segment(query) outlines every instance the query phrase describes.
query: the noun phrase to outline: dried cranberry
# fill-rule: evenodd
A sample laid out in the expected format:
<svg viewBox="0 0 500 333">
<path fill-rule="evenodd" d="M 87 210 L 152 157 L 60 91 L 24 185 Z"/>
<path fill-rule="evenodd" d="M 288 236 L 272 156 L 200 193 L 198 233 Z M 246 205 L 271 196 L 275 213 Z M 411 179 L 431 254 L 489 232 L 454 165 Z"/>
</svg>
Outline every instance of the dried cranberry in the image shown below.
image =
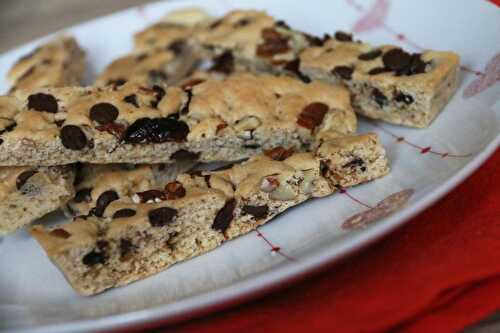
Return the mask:
<svg viewBox="0 0 500 333">
<path fill-rule="evenodd" d="M 180 182 L 176 181 L 174 181 L 166 184 L 165 189 L 165 195 L 167 200 L 173 200 L 184 197 L 186 195 L 186 191 L 185 189 Z"/>
<path fill-rule="evenodd" d="M 289 149 L 287 149 L 281 146 L 278 147 L 274 148 L 273 149 L 264 151 L 265 155 L 276 161 L 282 161 L 286 159 L 292 155 L 294 151 L 294 146 Z"/>
<path fill-rule="evenodd" d="M 159 190 L 146 190 L 148 191 L 138 192 L 136 193 L 139 198 L 141 203 L 152 202 L 150 201 L 155 202 L 155 201 L 160 200 L 162 201 L 166 199 L 165 196 L 164 192 L 163 192 Z"/>
<path fill-rule="evenodd" d="M 320 102 L 315 102 L 306 106 L 300 114 L 297 121 L 297 124 L 308 129 L 313 130 L 319 125 L 321 124 L 325 115 L 329 109 L 328 105 Z"/>
<path fill-rule="evenodd" d="M 124 135 L 125 142 L 130 143 L 161 143 L 169 141 L 174 141 L 179 142 L 185 140 L 189 132 L 189 128 L 185 122 L 176 120 L 172 118 L 142 118 L 137 120 L 131 125 L 127 129 Z"/>
</svg>

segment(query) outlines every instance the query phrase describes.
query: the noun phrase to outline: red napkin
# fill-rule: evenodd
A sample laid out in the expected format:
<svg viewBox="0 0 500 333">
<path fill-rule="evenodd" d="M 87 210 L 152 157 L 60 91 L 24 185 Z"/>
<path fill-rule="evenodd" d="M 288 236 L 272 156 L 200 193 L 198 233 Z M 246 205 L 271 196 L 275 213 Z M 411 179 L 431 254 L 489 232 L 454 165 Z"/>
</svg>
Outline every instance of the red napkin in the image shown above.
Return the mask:
<svg viewBox="0 0 500 333">
<path fill-rule="evenodd" d="M 446 197 L 398 230 L 379 242 L 322 273 L 282 291 L 245 305 L 156 331 L 159 332 L 217 332 L 380 332 L 389 330 L 407 332 L 455 332 L 481 319 L 500 308 L 500 181 L 498 175 L 500 160 L 499 150 L 477 172 Z"/>
</svg>

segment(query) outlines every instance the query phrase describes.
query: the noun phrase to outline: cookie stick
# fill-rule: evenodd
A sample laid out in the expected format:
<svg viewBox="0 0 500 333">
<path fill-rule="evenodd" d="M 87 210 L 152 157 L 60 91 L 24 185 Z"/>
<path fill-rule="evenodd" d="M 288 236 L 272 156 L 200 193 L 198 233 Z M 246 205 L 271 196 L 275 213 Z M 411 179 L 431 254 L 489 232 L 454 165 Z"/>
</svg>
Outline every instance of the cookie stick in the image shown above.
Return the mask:
<svg viewBox="0 0 500 333">
<path fill-rule="evenodd" d="M 50 167 L 18 166 L 16 167 L 0 167 L 0 235 L 4 235 L 12 232 L 57 209 L 74 195 L 73 183 L 74 171 L 71 166 Z M 60 37 L 42 45 L 16 62 L 8 73 L 8 79 L 12 84 L 11 93 L 19 89 L 35 89 L 48 86 L 78 85 L 83 76 L 85 68 L 85 55 L 73 37 Z M 16 125 L 4 117 L 0 122 L 3 133 L 10 130 Z M 2 107 L 9 109 L 9 104 Z"/>
<path fill-rule="evenodd" d="M 83 295 L 92 295 L 114 287 L 122 286 L 164 270 L 173 264 L 210 251 L 226 241 L 244 234 L 267 222 L 286 209 L 314 197 L 320 197 L 332 194 L 338 186 L 353 186 L 385 175 L 389 170 L 385 152 L 374 134 L 338 138 L 322 142 L 314 153 L 295 153 L 282 147 L 254 157 L 248 161 L 223 171 L 205 172 L 200 175 L 183 174 L 165 187 L 163 201 L 155 203 L 134 203 L 123 198 L 113 201 L 103 208 L 102 217 L 78 218 L 73 222 L 49 229 L 39 226 L 32 228 L 32 233 L 51 259 L 59 268 L 76 291 Z"/>
<path fill-rule="evenodd" d="M 192 41 L 210 55 L 231 52 L 236 62 L 255 70 L 294 74 L 305 81 L 320 80 L 335 84 L 343 83 L 351 90 L 355 111 L 370 118 L 383 120 L 391 123 L 420 128 L 429 126 L 449 100 L 456 90 L 458 83 L 459 56 L 452 52 L 426 51 L 422 53 L 409 53 L 394 45 L 374 46 L 353 40 L 350 34 L 338 32 L 333 36 L 326 35 L 322 38 L 313 37 L 294 30 L 282 21 L 277 21 L 263 12 L 249 10 L 230 12 L 205 29 L 196 33 Z"/>
<path fill-rule="evenodd" d="M 105 163 L 164 163 L 185 159 L 196 159 L 202 162 L 238 160 L 277 146 L 294 146 L 299 150 L 306 150 L 325 133 L 351 134 L 356 130 L 356 119 L 350 105 L 350 98 L 347 89 L 318 82 L 307 84 L 293 78 L 238 73 L 223 80 L 207 80 L 189 89 L 175 87 L 163 88 L 158 86 L 148 89 L 136 84 L 128 84 L 119 87 L 61 88 L 50 88 L 34 91 L 19 91 L 13 96 L 0 97 L 0 113 L 13 129 L 0 135 L 0 165 L 57 165 L 78 162 Z"/>
</svg>

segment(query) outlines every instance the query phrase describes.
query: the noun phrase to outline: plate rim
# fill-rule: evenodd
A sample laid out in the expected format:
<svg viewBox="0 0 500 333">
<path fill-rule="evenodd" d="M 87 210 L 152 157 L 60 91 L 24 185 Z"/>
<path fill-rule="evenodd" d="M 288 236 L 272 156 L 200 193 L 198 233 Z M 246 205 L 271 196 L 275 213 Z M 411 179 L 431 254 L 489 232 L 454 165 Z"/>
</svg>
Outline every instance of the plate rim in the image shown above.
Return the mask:
<svg viewBox="0 0 500 333">
<path fill-rule="evenodd" d="M 375 225 L 368 231 L 354 235 L 339 246 L 327 246 L 305 257 L 299 261 L 292 262 L 285 265 L 236 282 L 224 287 L 198 294 L 173 303 L 153 307 L 145 309 L 95 318 L 91 318 L 58 324 L 50 324 L 35 328 L 25 328 L 15 329 L 11 332 L 24 333 L 32 333 L 49 332 L 56 333 L 83 332 L 91 330 L 115 330 L 126 327 L 132 329 L 140 326 L 155 327 L 182 321 L 194 317 L 208 314 L 227 307 L 260 297 L 282 287 L 287 283 L 291 283 L 327 268 L 330 265 L 370 245 L 389 233 L 402 226 L 413 217 L 420 213 L 443 197 L 459 185 L 481 166 L 490 157 L 494 154 L 500 145 L 500 133 L 473 158 L 458 171 L 432 192 L 408 206 L 388 217 L 384 224 Z"/>
</svg>

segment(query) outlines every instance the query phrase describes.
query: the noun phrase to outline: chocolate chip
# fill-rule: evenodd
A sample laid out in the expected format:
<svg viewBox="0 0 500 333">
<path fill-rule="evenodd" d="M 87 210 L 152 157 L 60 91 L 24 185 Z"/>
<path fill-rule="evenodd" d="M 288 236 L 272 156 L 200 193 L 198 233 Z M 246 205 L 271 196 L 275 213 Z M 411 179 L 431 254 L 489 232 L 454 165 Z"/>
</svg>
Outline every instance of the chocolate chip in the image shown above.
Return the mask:
<svg viewBox="0 0 500 333">
<path fill-rule="evenodd" d="M 328 165 L 326 161 L 321 160 L 320 163 L 320 170 L 319 170 L 321 175 L 324 177 L 326 176 L 329 170 L 329 169 Z"/>
<path fill-rule="evenodd" d="M 365 61 L 369 61 L 375 59 L 381 55 L 382 55 L 382 51 L 378 49 L 377 49 L 359 55 L 358 58 L 360 60 Z"/>
<path fill-rule="evenodd" d="M 400 49 L 392 49 L 388 51 L 382 56 L 382 60 L 384 64 L 384 66 L 394 71 L 402 70 L 408 66 L 409 66 L 411 60 L 411 56 L 407 53 Z"/>
<path fill-rule="evenodd" d="M 149 211 L 148 216 L 150 224 L 154 227 L 161 227 L 173 222 L 177 215 L 177 210 L 169 207 L 162 207 Z"/>
<path fill-rule="evenodd" d="M 126 208 L 122 209 L 121 209 L 115 212 L 112 217 L 114 219 L 120 218 L 124 218 L 131 217 L 136 215 L 136 211 L 132 209 Z"/>
<path fill-rule="evenodd" d="M 114 136 L 119 140 L 121 141 L 126 130 L 124 125 L 123 124 L 113 123 L 108 123 L 108 124 L 97 126 L 96 127 L 97 130 L 102 131 L 108 132 L 110 134 Z"/>
<path fill-rule="evenodd" d="M 307 76 L 300 72 L 300 59 L 298 58 L 296 59 L 291 61 L 287 63 L 284 67 L 284 69 L 290 72 L 295 74 L 299 79 L 305 83 L 310 83 L 311 79 Z"/>
<path fill-rule="evenodd" d="M 18 175 L 16 179 L 16 186 L 17 190 L 21 190 L 21 189 L 29 178 L 38 172 L 35 170 L 27 170 L 29 171 L 25 171 Z"/>
<path fill-rule="evenodd" d="M 28 109 L 44 112 L 55 113 L 58 111 L 58 105 L 57 101 L 55 97 L 49 94 L 39 93 L 28 96 Z"/>
<path fill-rule="evenodd" d="M 176 56 L 180 55 L 184 50 L 186 48 L 186 44 L 185 40 L 179 39 L 177 39 L 169 44 L 168 49 L 169 50 L 173 52 Z"/>
<path fill-rule="evenodd" d="M 345 66 L 337 66 L 332 70 L 332 74 L 333 74 L 340 78 L 344 80 L 351 80 L 352 76 L 353 70 L 351 67 Z"/>
<path fill-rule="evenodd" d="M 125 97 L 124 97 L 123 101 L 127 103 L 131 104 L 138 108 L 139 106 L 137 100 L 137 96 L 134 94 L 132 94 Z"/>
<path fill-rule="evenodd" d="M 189 128 L 185 122 L 176 120 L 172 118 L 157 118 L 153 119 L 147 118 L 142 118 L 137 120 L 131 125 L 127 129 L 124 135 L 125 142 L 130 143 L 160 143 L 170 141 L 180 142 L 185 140 L 189 132 Z"/>
<path fill-rule="evenodd" d="M 99 103 L 94 105 L 90 108 L 89 115 L 90 119 L 102 125 L 114 122 L 118 116 L 119 111 L 113 104 L 107 103 Z"/>
<path fill-rule="evenodd" d="M 91 202 L 92 198 L 91 197 L 91 193 L 92 189 L 90 188 L 85 188 L 76 192 L 75 197 L 74 195 L 73 201 L 76 203 L 87 202 Z"/>
<path fill-rule="evenodd" d="M 186 195 L 186 191 L 185 189 L 180 182 L 176 181 L 174 181 L 166 184 L 165 189 L 165 195 L 167 200 L 173 200 L 184 197 Z"/>
<path fill-rule="evenodd" d="M 108 205 L 112 202 L 119 199 L 119 198 L 118 194 L 114 191 L 113 190 L 109 190 L 104 192 L 98 197 L 95 208 L 92 209 L 92 214 L 98 217 L 102 217 L 105 210 Z"/>
<path fill-rule="evenodd" d="M 268 150 L 264 150 L 264 154 L 274 160 L 278 161 L 282 161 L 286 159 L 292 155 L 294 151 L 294 146 L 289 149 L 287 149 L 281 146 Z"/>
<path fill-rule="evenodd" d="M 383 73 L 391 72 L 391 69 L 384 67 L 378 67 L 374 68 L 369 71 L 368 72 L 369 75 L 375 75 Z"/>
<path fill-rule="evenodd" d="M 107 258 L 106 254 L 102 251 L 97 251 L 95 249 L 85 255 L 82 260 L 83 264 L 90 267 L 99 264 L 103 264 L 106 262 Z"/>
<path fill-rule="evenodd" d="M 412 104 L 414 101 L 413 97 L 410 95 L 408 95 L 400 92 L 394 97 L 395 101 L 404 103 L 407 105 Z"/>
<path fill-rule="evenodd" d="M 170 158 L 174 160 L 180 161 L 191 160 L 197 160 L 200 154 L 201 153 L 196 153 L 192 152 L 182 149 L 180 149 L 172 154 Z"/>
<path fill-rule="evenodd" d="M 375 88 L 374 88 L 372 92 L 371 96 L 379 106 L 379 107 L 383 107 L 383 106 L 388 104 L 388 99 L 379 89 Z"/>
<path fill-rule="evenodd" d="M 324 42 L 324 40 L 316 36 L 311 35 L 306 33 L 303 33 L 304 36 L 308 42 L 311 46 L 323 46 Z"/>
<path fill-rule="evenodd" d="M 119 248 L 120 250 L 120 257 L 124 257 L 128 255 L 130 252 L 136 248 L 129 239 L 125 239 L 123 238 L 121 239 L 120 240 Z"/>
<path fill-rule="evenodd" d="M 228 75 L 232 73 L 234 70 L 234 58 L 232 52 L 228 51 L 227 51 L 213 59 L 213 64 L 210 68 L 209 70 L 221 73 Z"/>
<path fill-rule="evenodd" d="M 141 203 L 154 202 L 158 201 L 158 200 L 162 201 L 166 199 L 165 196 L 164 192 L 163 192 L 159 190 L 146 190 L 148 191 L 138 192 L 136 193 L 139 198 Z"/>
<path fill-rule="evenodd" d="M 407 75 L 411 75 L 416 74 L 425 73 L 427 63 L 421 60 L 421 54 L 416 53 L 418 54 L 412 54 L 410 63 L 407 70 L 405 74 Z"/>
<path fill-rule="evenodd" d="M 84 179 L 84 175 L 82 171 L 83 169 L 83 164 L 79 162 L 78 162 L 74 164 L 75 172 L 75 177 L 73 183 L 75 186 L 80 184 Z"/>
<path fill-rule="evenodd" d="M 57 127 L 60 127 L 64 124 L 65 120 L 57 120 L 53 122 L 55 123 Z"/>
<path fill-rule="evenodd" d="M 64 239 L 68 239 L 71 235 L 70 233 L 63 229 L 59 228 L 52 230 L 49 234 L 56 237 Z"/>
<path fill-rule="evenodd" d="M 248 214 L 258 219 L 261 219 L 267 217 L 269 210 L 268 206 L 266 205 L 258 206 L 246 205 L 242 207 L 242 211 L 244 214 Z"/>
<path fill-rule="evenodd" d="M 155 108 L 157 107 L 159 103 L 166 94 L 165 90 L 161 87 L 158 85 L 154 85 L 152 88 L 155 93 L 155 100 L 151 102 L 151 107 Z"/>
<path fill-rule="evenodd" d="M 168 79 L 168 75 L 163 71 L 159 70 L 150 70 L 148 73 L 149 80 L 154 83 L 159 83 L 164 82 Z"/>
<path fill-rule="evenodd" d="M 118 78 L 116 79 L 112 79 L 107 81 L 106 85 L 110 85 L 116 87 L 114 88 L 124 85 L 126 82 L 126 80 L 122 78 Z"/>
<path fill-rule="evenodd" d="M 261 147 L 261 145 L 259 144 L 244 144 L 243 147 L 249 149 L 257 149 Z"/>
<path fill-rule="evenodd" d="M 145 53 L 142 53 L 135 58 L 136 62 L 140 62 L 146 59 L 149 56 Z"/>
<path fill-rule="evenodd" d="M 261 57 L 271 57 L 277 54 L 285 53 L 290 50 L 288 43 L 289 38 L 281 35 L 279 32 L 272 28 L 266 28 L 262 30 L 262 36 L 264 40 L 263 43 L 258 45 L 256 52 L 257 55 Z"/>
<path fill-rule="evenodd" d="M 184 106 L 181 108 L 180 113 L 181 114 L 186 114 L 189 112 L 189 108 L 192 98 L 193 94 L 192 93 L 192 86 L 190 86 L 190 89 L 186 88 L 187 98 L 187 100 Z"/>
<path fill-rule="evenodd" d="M 239 20 L 233 25 L 236 28 L 243 27 L 249 24 L 250 24 L 251 20 L 247 18 L 243 18 Z"/>
<path fill-rule="evenodd" d="M 346 33 L 342 31 L 338 31 L 336 32 L 335 32 L 334 36 L 337 41 L 344 42 L 351 42 L 352 40 L 352 35 L 348 33 Z"/>
<path fill-rule="evenodd" d="M 342 168 L 347 168 L 360 167 L 364 167 L 365 163 L 362 158 L 357 157 L 355 158 L 349 162 L 343 165 Z"/>
<path fill-rule="evenodd" d="M 223 233 L 229 226 L 233 218 L 233 213 L 236 206 L 236 201 L 233 197 L 233 199 L 228 200 L 225 204 L 218 212 L 216 216 L 212 225 L 212 229 L 219 231 Z"/>
<path fill-rule="evenodd" d="M 84 132 L 77 126 L 73 125 L 67 125 L 61 128 L 60 137 L 62 143 L 65 148 L 72 150 L 80 150 L 84 148 L 87 144 L 87 139 Z"/>
<path fill-rule="evenodd" d="M 328 105 L 320 102 L 315 102 L 306 106 L 300 114 L 297 121 L 297 124 L 308 129 L 313 130 L 319 125 L 321 124 L 325 115 L 329 109 Z"/>
<path fill-rule="evenodd" d="M 275 26 L 288 30 L 292 29 L 291 28 L 284 20 L 278 20 L 275 24 Z"/>
<path fill-rule="evenodd" d="M 211 188 L 210 180 L 211 176 L 212 175 L 203 175 L 204 180 L 207 187 L 207 188 Z M 202 176 L 201 174 L 200 172 L 200 176 Z"/>
<path fill-rule="evenodd" d="M 213 30 L 214 29 L 216 29 L 221 23 L 222 25 L 222 20 L 220 19 L 215 21 L 209 25 L 209 28 Z"/>
<path fill-rule="evenodd" d="M 11 132 L 17 125 L 18 124 L 14 122 L 12 123 L 7 126 L 2 130 L 0 130 L 0 135 L 5 133 L 6 132 Z"/>
</svg>

